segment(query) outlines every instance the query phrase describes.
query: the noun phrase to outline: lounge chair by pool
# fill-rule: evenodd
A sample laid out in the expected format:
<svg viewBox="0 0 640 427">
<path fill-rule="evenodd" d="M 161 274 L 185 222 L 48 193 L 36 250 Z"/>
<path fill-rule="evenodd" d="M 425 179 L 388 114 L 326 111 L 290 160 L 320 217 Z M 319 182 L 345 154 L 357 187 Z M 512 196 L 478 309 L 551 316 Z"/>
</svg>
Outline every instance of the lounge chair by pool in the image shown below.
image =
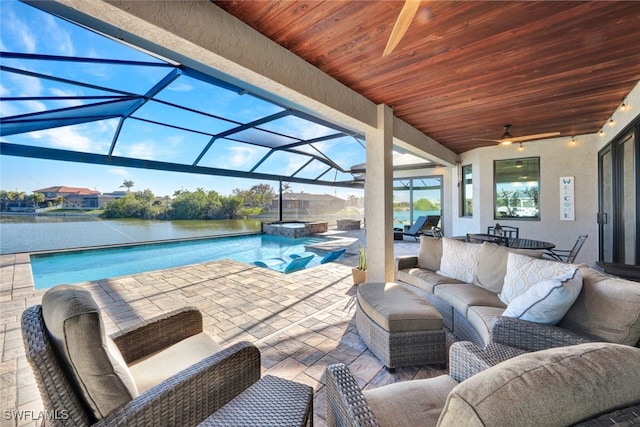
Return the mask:
<svg viewBox="0 0 640 427">
<path fill-rule="evenodd" d="M 328 252 L 322 259 L 319 264 L 323 264 L 334 261 L 344 254 L 346 248 Z M 305 252 L 300 254 L 291 254 L 290 257 L 294 259 L 310 255 L 316 255 L 311 252 Z"/>
<path fill-rule="evenodd" d="M 313 254 L 302 256 L 303 257 L 294 258 L 289 262 L 282 258 L 272 258 L 263 260 L 255 261 L 254 264 L 261 267 L 269 268 L 273 270 L 288 273 L 299 270 L 304 269 L 311 260 L 315 255 Z"/>
</svg>

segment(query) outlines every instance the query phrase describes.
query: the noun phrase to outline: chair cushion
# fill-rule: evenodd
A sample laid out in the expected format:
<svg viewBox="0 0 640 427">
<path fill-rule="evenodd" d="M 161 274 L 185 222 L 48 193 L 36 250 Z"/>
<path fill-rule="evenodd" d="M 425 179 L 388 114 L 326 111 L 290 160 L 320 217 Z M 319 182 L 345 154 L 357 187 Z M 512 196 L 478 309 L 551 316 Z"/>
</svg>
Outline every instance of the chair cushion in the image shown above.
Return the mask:
<svg viewBox="0 0 640 427">
<path fill-rule="evenodd" d="M 524 426 L 571 425 L 609 411 L 636 403 L 640 400 L 640 348 L 608 343 L 589 343 L 523 354 L 498 364 L 467 379 L 454 388 L 449 395 L 439 421 L 440 426 L 472 425 L 477 426 Z"/>
<path fill-rule="evenodd" d="M 514 298 L 522 294 L 537 283 L 547 279 L 552 279 L 561 275 L 573 273 L 579 266 L 577 265 L 541 259 L 535 259 L 527 256 L 511 252 L 508 254 L 507 269 L 504 280 L 504 285 L 499 297 L 505 304 L 509 304 Z"/>
<path fill-rule="evenodd" d="M 395 283 L 374 283 L 365 283 L 358 286 L 357 295 L 358 302 L 365 314 L 381 327 L 390 332 L 442 330 L 442 318 L 439 312 L 424 299 L 413 292 Z"/>
<path fill-rule="evenodd" d="M 194 335 L 162 350 L 130 363 L 129 368 L 136 385 L 139 392 L 142 393 L 170 377 L 200 361 L 224 349 L 206 332 L 201 333 Z"/>
<path fill-rule="evenodd" d="M 424 379 L 398 382 L 374 389 L 362 391 L 380 427 L 413 426 L 435 426 L 446 401 L 447 396 L 458 383 L 446 374 L 437 377 Z"/>
<path fill-rule="evenodd" d="M 541 281 L 530 288 L 524 293 L 514 298 L 509 304 L 503 315 L 542 324 L 555 325 L 562 319 L 578 297 L 582 288 L 582 277 L 578 268 L 571 275 L 570 273 L 554 278 Z"/>
<path fill-rule="evenodd" d="M 460 280 L 467 283 L 473 283 L 477 274 L 478 266 L 478 256 L 482 246 L 478 244 L 461 241 L 455 239 L 441 238 L 442 242 L 443 250 L 440 268 L 437 272 L 438 274 Z"/>
<path fill-rule="evenodd" d="M 640 338 L 640 283 L 609 276 L 585 266 L 579 267 L 583 278 L 582 291 L 575 302 L 558 325 L 584 335 L 592 337 L 599 340 L 635 346 Z"/>
<path fill-rule="evenodd" d="M 440 268 L 442 255 L 443 253 L 442 239 L 424 236 L 420 236 L 420 246 L 418 254 L 417 267 L 434 271 L 435 272 Z"/>
<path fill-rule="evenodd" d="M 138 395 L 135 383 L 116 345 L 106 334 L 100 311 L 89 291 L 78 286 L 61 285 L 53 288 L 46 292 L 42 300 L 42 311 L 45 324 L 57 355 L 60 359 L 62 367 L 66 370 L 71 380 L 79 391 L 81 397 L 96 419 L 100 419 Z"/>
<path fill-rule="evenodd" d="M 538 251 L 522 249 L 515 249 L 487 242 L 483 242 L 478 257 L 478 266 L 476 279 L 474 284 L 496 293 L 500 293 L 503 287 L 507 268 L 508 253 L 512 252 L 536 258 L 542 258 L 542 252 Z"/>
</svg>

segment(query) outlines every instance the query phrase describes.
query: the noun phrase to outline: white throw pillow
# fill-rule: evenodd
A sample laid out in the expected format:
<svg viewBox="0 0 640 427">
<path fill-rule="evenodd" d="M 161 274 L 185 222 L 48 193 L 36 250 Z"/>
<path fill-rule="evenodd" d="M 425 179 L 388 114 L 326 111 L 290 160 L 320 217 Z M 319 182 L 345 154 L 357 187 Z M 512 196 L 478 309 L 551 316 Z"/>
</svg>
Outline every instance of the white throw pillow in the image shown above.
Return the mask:
<svg viewBox="0 0 640 427">
<path fill-rule="evenodd" d="M 500 299 L 507 305 L 516 297 L 523 294 L 534 285 L 544 280 L 551 279 L 567 274 L 572 274 L 574 270 L 578 268 L 578 265 L 540 259 L 535 259 L 527 256 L 514 253 L 509 253 L 507 263 L 507 268 L 504 280 L 504 285 L 502 291 L 499 295 Z"/>
<path fill-rule="evenodd" d="M 557 324 L 565 315 L 577 299 L 581 291 L 583 280 L 580 272 L 577 268 L 572 274 L 567 274 L 551 279 L 547 279 L 539 282 L 530 288 L 523 294 L 514 298 L 508 305 L 503 315 L 542 324 L 553 325 Z"/>
<path fill-rule="evenodd" d="M 473 283 L 477 274 L 478 266 L 478 258 L 482 245 L 474 243 L 470 243 L 454 239 L 446 238 L 442 238 L 442 255 L 440 267 L 437 273 L 441 275 L 468 283 Z"/>
</svg>

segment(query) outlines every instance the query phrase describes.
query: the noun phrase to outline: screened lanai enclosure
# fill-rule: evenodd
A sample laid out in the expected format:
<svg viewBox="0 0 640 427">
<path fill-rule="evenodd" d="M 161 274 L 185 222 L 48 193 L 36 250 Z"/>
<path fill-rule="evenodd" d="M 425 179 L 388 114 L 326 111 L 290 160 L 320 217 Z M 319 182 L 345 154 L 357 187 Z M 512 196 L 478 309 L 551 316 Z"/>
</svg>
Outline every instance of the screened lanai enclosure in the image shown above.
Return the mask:
<svg viewBox="0 0 640 427">
<path fill-rule="evenodd" d="M 363 188 L 365 176 L 366 142 L 363 134 L 331 122 L 308 111 L 294 108 L 276 97 L 258 93 L 237 79 L 185 58 L 179 61 L 95 32 L 22 3 L 12 2 L 11 12 L 32 26 L 32 32 L 47 26 L 51 29 L 49 40 L 43 43 L 21 43 L 15 40 L 20 35 L 3 30 L 0 75 L 3 87 L 0 148 L 2 155 L 123 167 L 251 179 L 266 182 L 282 191 L 282 182 L 320 185 L 325 195 L 327 187 Z M 335 200 L 309 200 L 290 193 L 272 208 L 281 212 L 292 206 L 303 206 L 303 212 L 310 212 L 309 204 L 335 208 Z M 394 153 L 394 164 L 405 168 L 409 165 L 430 166 L 430 162 L 407 153 Z M 289 208 L 289 215 L 301 212 Z M 351 200 L 346 206 L 358 204 Z"/>
</svg>

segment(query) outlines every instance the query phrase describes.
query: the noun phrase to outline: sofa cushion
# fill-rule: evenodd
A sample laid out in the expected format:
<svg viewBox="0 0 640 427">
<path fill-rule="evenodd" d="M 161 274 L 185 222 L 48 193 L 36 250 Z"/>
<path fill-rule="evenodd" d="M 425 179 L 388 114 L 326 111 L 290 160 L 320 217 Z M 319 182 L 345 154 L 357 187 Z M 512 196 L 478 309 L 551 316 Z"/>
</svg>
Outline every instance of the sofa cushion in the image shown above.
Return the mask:
<svg viewBox="0 0 640 427">
<path fill-rule="evenodd" d="M 446 401 L 447 396 L 458 383 L 446 374 L 432 378 L 400 382 L 373 389 L 362 391 L 380 427 L 407 426 L 435 426 Z"/>
<path fill-rule="evenodd" d="M 446 276 L 468 283 L 473 283 L 477 274 L 478 262 L 478 256 L 482 246 L 478 244 L 466 242 L 454 239 L 442 238 L 443 253 L 441 260 L 440 268 L 436 273 Z"/>
<path fill-rule="evenodd" d="M 224 349 L 208 334 L 203 332 L 178 342 L 162 350 L 130 363 L 129 368 L 136 385 L 139 392 L 142 393 L 157 384 L 202 360 Z"/>
<path fill-rule="evenodd" d="M 490 343 L 493 321 L 495 317 L 503 315 L 504 309 L 505 308 L 485 306 L 469 306 L 467 313 L 467 320 L 479 334 L 485 346 Z"/>
<path fill-rule="evenodd" d="M 475 425 L 480 426 L 520 426 L 570 425 L 606 412 L 640 402 L 640 348 L 607 343 L 589 343 L 529 353 L 512 358 L 477 374 L 462 382 L 451 391 L 439 420 L 441 426 Z"/>
<path fill-rule="evenodd" d="M 442 330 L 442 318 L 439 312 L 424 299 L 413 292 L 395 283 L 370 282 L 358 285 L 357 296 L 358 303 L 365 314 L 381 327 L 390 332 L 437 330 Z"/>
<path fill-rule="evenodd" d="M 500 300 L 496 294 L 483 288 L 470 284 L 443 284 L 436 287 L 433 294 L 444 300 L 453 306 L 458 311 L 466 317 L 468 306 L 490 306 L 504 309 L 505 305 Z"/>
<path fill-rule="evenodd" d="M 418 254 L 417 267 L 434 271 L 437 271 L 440 267 L 443 250 L 442 247 L 442 241 L 440 238 L 436 238 L 425 236 L 420 236 L 420 246 Z"/>
<path fill-rule="evenodd" d="M 508 253 L 512 252 L 536 258 L 542 258 L 542 252 L 533 250 L 519 249 L 514 249 L 488 242 L 484 242 L 481 247 L 478 257 L 478 266 L 476 278 L 474 284 L 496 293 L 500 293 L 503 287 L 507 268 Z"/>
<path fill-rule="evenodd" d="M 527 256 L 511 252 L 508 254 L 507 267 L 507 271 L 505 276 L 503 289 L 500 294 L 500 298 L 505 304 L 509 304 L 515 297 L 522 294 L 534 285 L 544 280 L 554 278 L 569 273 L 573 273 L 578 267 L 578 265 L 540 259 L 535 259 Z"/>
<path fill-rule="evenodd" d="M 562 319 L 576 300 L 582 288 L 582 276 L 578 268 L 572 274 L 570 273 L 551 279 L 543 280 L 534 285 L 522 294 L 514 298 L 508 305 L 503 315 L 542 324 L 555 325 Z"/>
<path fill-rule="evenodd" d="M 630 345 L 636 345 L 640 337 L 640 283 L 608 276 L 583 265 L 580 269 L 583 279 L 583 285 L 582 290 L 576 301 L 571 307 L 558 326 L 592 337 L 599 340 Z"/>
<path fill-rule="evenodd" d="M 419 268 L 411 268 L 411 269 L 398 270 L 398 280 L 412 285 L 418 288 L 433 294 L 435 286 L 442 284 L 449 284 L 456 283 L 460 284 L 464 282 L 444 276 L 440 275 L 433 271 Z"/>
<path fill-rule="evenodd" d="M 61 360 L 61 364 L 78 390 L 87 407 L 96 419 L 100 419 L 129 401 L 138 394 L 134 381 L 116 345 L 106 334 L 100 311 L 89 291 L 78 286 L 63 285 L 52 288 L 44 294 L 42 301 L 42 311 L 45 324 L 56 353 Z"/>
</svg>

